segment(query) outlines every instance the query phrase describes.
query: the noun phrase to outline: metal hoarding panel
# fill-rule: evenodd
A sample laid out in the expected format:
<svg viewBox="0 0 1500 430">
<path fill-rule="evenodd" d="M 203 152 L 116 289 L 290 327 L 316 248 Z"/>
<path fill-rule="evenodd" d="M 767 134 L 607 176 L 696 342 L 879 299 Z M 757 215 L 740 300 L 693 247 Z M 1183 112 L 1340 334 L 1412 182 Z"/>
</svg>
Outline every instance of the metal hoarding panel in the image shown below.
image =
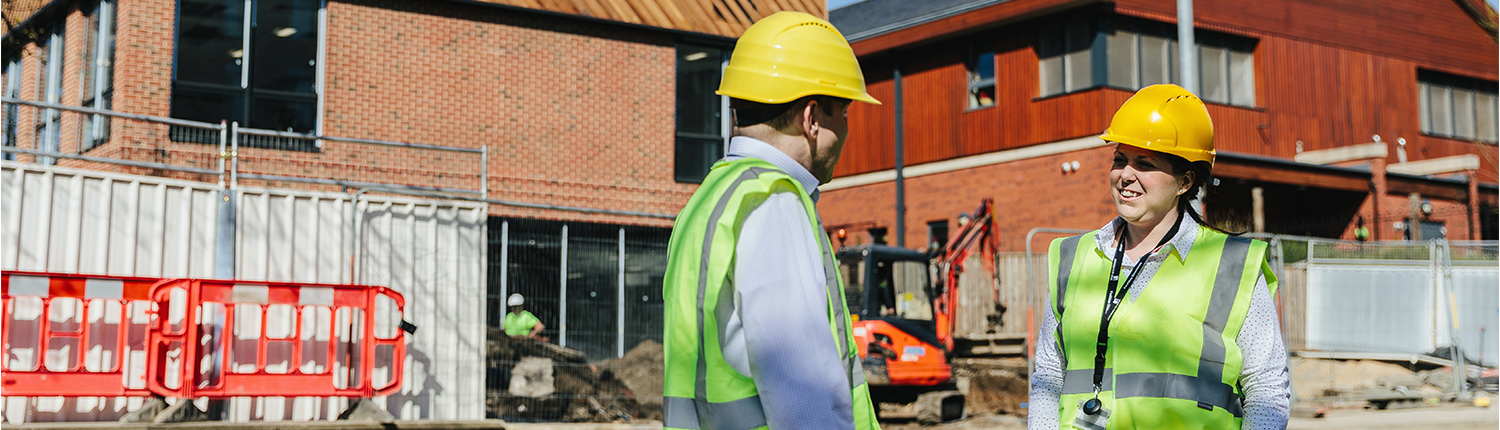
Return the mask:
<svg viewBox="0 0 1500 430">
<path fill-rule="evenodd" d="M 25 270 L 158 277 L 213 277 L 219 192 L 214 184 L 8 162 L 2 163 L 0 270 Z M 407 297 L 406 317 L 421 329 L 411 337 L 401 392 L 377 401 L 400 419 L 482 419 L 484 402 L 483 375 L 486 205 L 367 194 L 362 195 L 354 224 L 359 226 L 357 283 L 389 286 Z M 241 187 L 236 198 L 235 263 L 237 279 L 330 283 L 350 283 L 350 194 Z M 139 399 L 29 399 L 5 398 L 6 417 L 24 416 L 26 421 L 113 420 L 140 404 Z M 260 399 L 232 399 L 229 409 L 231 419 L 333 419 L 347 402 L 343 399 Z"/>
</svg>

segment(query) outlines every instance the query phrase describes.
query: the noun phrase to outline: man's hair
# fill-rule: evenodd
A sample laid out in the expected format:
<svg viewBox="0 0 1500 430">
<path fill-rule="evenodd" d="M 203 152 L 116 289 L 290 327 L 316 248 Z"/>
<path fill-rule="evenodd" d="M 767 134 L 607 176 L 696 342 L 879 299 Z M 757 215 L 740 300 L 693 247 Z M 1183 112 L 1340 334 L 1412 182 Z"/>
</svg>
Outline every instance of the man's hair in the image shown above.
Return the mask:
<svg viewBox="0 0 1500 430">
<path fill-rule="evenodd" d="M 816 100 L 825 115 L 834 115 L 835 101 L 844 100 L 836 97 L 820 95 L 802 97 L 789 103 L 775 104 L 766 104 L 747 100 L 731 98 L 730 104 L 734 117 L 734 125 L 738 127 L 745 127 L 762 124 L 767 125 L 785 134 L 794 134 L 801 131 L 798 121 L 804 105 L 809 101 Z"/>
</svg>

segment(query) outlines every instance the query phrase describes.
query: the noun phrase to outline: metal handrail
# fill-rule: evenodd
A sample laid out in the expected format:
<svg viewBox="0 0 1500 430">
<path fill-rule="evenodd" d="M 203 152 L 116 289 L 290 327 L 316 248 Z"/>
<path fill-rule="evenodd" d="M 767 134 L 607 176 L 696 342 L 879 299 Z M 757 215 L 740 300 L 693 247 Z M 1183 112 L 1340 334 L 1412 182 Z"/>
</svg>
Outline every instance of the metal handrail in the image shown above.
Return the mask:
<svg viewBox="0 0 1500 430">
<path fill-rule="evenodd" d="M 224 124 L 218 124 L 164 117 L 146 115 L 132 114 L 122 112 L 41 102 L 24 100 L 6 97 L 0 99 L 0 104 L 13 104 L 89 114 L 165 123 L 173 125 L 219 130 L 224 128 Z"/>
<path fill-rule="evenodd" d="M 469 153 L 483 154 L 485 149 L 410 143 L 358 138 L 353 138 L 240 127 L 237 132 L 249 135 L 343 142 L 422 149 Z M 225 128 L 225 124 L 218 124 L 158 116 L 133 114 L 115 111 L 25 100 L 7 97 L 0 99 L 0 103 L 21 105 L 42 108 L 154 122 L 159 122 L 174 125 L 219 130 Z"/>
<path fill-rule="evenodd" d="M 7 146 L 0 146 L 0 152 L 10 152 L 30 155 L 72 159 L 87 161 L 117 164 L 135 167 L 169 170 L 211 175 L 220 175 L 220 170 L 175 166 L 166 164 L 146 162 L 80 155 L 48 151 L 44 151 Z"/>
</svg>

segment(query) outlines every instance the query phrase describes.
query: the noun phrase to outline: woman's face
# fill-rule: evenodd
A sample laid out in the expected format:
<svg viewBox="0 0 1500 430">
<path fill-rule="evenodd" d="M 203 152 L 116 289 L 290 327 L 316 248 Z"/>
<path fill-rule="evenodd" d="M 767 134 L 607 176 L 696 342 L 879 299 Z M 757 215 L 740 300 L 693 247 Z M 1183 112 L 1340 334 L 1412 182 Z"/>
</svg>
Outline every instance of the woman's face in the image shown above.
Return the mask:
<svg viewBox="0 0 1500 430">
<path fill-rule="evenodd" d="M 1186 192 L 1191 182 L 1188 175 L 1175 172 L 1167 157 L 1163 154 L 1127 145 L 1117 144 L 1109 177 L 1112 198 L 1121 217 L 1129 223 L 1139 225 L 1153 225 L 1176 208 L 1179 197 Z"/>
</svg>

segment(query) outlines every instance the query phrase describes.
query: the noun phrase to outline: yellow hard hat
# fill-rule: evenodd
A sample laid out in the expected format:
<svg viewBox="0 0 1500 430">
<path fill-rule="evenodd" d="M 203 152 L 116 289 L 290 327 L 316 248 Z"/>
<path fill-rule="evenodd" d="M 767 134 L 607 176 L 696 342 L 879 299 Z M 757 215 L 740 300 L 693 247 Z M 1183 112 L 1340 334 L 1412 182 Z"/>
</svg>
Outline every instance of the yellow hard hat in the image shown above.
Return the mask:
<svg viewBox="0 0 1500 430">
<path fill-rule="evenodd" d="M 1103 140 L 1125 144 L 1149 150 L 1179 156 L 1191 162 L 1205 161 L 1212 164 L 1215 157 L 1213 124 L 1204 104 L 1199 98 L 1180 86 L 1169 84 L 1158 84 L 1141 89 L 1123 104 L 1113 117 L 1109 127 L 1101 137 Z"/>
<path fill-rule="evenodd" d="M 841 33 L 828 22 L 806 13 L 785 11 L 774 14 L 755 23 L 738 39 L 717 94 L 738 99 L 768 104 L 784 104 L 809 95 L 824 95 L 877 104 L 881 103 L 866 92 L 864 80 L 858 61 L 848 43 Z"/>
</svg>

